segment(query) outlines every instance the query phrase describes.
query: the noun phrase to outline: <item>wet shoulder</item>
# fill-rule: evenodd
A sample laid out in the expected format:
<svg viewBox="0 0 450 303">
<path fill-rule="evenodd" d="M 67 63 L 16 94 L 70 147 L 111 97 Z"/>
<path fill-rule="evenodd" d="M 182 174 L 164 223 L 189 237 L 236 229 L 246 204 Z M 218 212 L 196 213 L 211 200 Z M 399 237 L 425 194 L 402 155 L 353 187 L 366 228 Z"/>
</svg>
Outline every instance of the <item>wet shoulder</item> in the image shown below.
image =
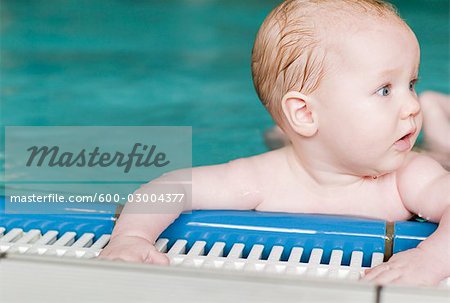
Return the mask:
<svg viewBox="0 0 450 303">
<path fill-rule="evenodd" d="M 287 154 L 287 148 L 282 148 L 276 150 L 257 155 L 251 157 L 234 160 L 228 164 L 232 167 L 237 168 L 242 171 L 245 170 L 243 173 L 253 180 L 255 186 L 264 194 L 273 191 L 282 180 L 287 180 L 289 175 L 289 167 L 286 160 Z"/>
<path fill-rule="evenodd" d="M 269 173 L 273 173 L 277 171 L 286 167 L 286 159 L 287 149 L 285 148 L 275 150 L 271 151 L 257 155 L 245 158 L 236 159 L 229 162 L 230 166 L 237 166 L 246 169 L 255 173 L 259 175 L 265 175 Z"/>
</svg>

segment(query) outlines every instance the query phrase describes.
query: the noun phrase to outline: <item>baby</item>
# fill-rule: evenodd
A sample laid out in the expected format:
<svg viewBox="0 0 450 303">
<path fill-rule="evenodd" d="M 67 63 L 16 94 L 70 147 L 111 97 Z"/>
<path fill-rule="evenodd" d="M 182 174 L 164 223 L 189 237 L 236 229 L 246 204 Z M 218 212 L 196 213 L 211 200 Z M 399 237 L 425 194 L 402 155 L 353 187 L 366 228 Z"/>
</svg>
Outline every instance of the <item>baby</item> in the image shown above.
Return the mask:
<svg viewBox="0 0 450 303">
<path fill-rule="evenodd" d="M 269 14 L 258 32 L 252 53 L 252 69 L 254 85 L 261 100 L 276 122 L 285 132 L 292 144 L 281 149 L 223 164 L 192 169 L 192 204 L 181 208 L 174 214 L 144 214 L 138 210 L 142 205 L 128 203 L 118 221 L 110 242 L 100 255 L 105 258 L 161 264 L 168 264 L 168 258 L 156 250 L 154 244 L 160 233 L 178 217 L 180 211 L 194 209 L 226 209 L 350 215 L 393 221 L 407 220 L 416 214 L 430 221 L 440 223 L 438 229 L 417 247 L 394 255 L 388 262 L 366 271 L 364 278 L 381 284 L 390 283 L 433 285 L 450 275 L 450 175 L 437 162 L 430 158 L 410 151 L 417 137 L 422 124 L 421 110 L 415 90 L 420 62 L 420 48 L 414 33 L 390 5 L 379 0 L 290 0 L 282 3 Z M 182 170 L 165 175 L 141 187 L 136 193 L 152 193 L 159 182 L 177 179 Z M 178 184 L 179 190 L 188 191 L 188 185 Z"/>
</svg>

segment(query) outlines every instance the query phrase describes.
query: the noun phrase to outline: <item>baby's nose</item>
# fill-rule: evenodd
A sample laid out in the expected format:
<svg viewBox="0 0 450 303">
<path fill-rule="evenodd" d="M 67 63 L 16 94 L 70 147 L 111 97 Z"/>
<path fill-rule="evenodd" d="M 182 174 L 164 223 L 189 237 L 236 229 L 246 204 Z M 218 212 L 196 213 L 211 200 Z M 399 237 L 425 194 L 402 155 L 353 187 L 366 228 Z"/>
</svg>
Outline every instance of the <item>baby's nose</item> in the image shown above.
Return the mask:
<svg viewBox="0 0 450 303">
<path fill-rule="evenodd" d="M 406 119 L 410 117 L 411 116 L 416 116 L 420 111 L 421 107 L 417 96 L 409 96 L 405 102 L 405 103 L 402 110 L 402 116 L 401 114 L 402 119 Z"/>
</svg>

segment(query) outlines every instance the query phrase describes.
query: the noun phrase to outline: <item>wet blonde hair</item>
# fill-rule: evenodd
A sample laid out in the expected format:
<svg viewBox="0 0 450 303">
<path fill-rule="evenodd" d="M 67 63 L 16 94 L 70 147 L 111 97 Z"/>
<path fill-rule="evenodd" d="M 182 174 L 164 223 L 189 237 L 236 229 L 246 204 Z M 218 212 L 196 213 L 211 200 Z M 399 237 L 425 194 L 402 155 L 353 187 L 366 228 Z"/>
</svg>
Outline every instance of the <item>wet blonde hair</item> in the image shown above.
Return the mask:
<svg viewBox="0 0 450 303">
<path fill-rule="evenodd" d="M 259 29 L 253 48 L 251 66 L 254 86 L 261 101 L 268 110 L 278 125 L 283 126 L 282 117 L 281 100 L 286 93 L 293 90 L 298 91 L 306 95 L 310 94 L 317 89 L 325 71 L 326 44 L 324 46 L 325 28 L 334 27 L 337 23 L 343 24 L 352 17 L 359 17 L 363 18 L 393 16 L 397 19 L 401 20 L 395 8 L 390 4 L 380 0 L 289 0 L 282 3 L 268 15 Z"/>
</svg>

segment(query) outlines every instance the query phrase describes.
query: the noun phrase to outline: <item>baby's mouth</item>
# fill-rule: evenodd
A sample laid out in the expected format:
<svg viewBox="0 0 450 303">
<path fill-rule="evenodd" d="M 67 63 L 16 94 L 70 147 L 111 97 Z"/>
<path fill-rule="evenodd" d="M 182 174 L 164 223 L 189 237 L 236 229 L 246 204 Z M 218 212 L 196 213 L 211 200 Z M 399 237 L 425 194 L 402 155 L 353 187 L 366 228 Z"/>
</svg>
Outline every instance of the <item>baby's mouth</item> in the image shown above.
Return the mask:
<svg viewBox="0 0 450 303">
<path fill-rule="evenodd" d="M 398 141 L 403 140 L 409 140 L 409 138 L 414 134 L 410 132 L 410 133 L 407 134 L 399 139 Z"/>
<path fill-rule="evenodd" d="M 394 144 L 397 150 L 402 152 L 405 151 L 409 150 L 411 148 L 411 144 L 410 139 L 415 133 L 415 130 L 410 131 L 410 132 L 399 139 Z"/>
<path fill-rule="evenodd" d="M 418 128 L 414 127 L 412 128 L 411 128 L 409 132 L 398 140 L 401 140 L 410 139 L 410 138 L 414 136 L 414 135 L 417 131 L 417 129 Z"/>
</svg>

